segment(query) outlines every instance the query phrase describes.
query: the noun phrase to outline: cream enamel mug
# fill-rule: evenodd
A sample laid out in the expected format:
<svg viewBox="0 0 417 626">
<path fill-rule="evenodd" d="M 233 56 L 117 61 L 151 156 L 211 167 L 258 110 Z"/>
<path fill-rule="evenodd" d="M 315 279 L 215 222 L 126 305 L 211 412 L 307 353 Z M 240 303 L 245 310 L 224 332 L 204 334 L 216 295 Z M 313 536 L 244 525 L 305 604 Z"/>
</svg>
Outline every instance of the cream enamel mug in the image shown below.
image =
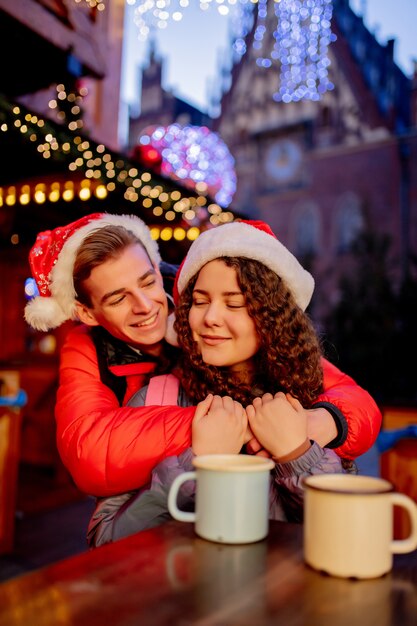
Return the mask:
<svg viewBox="0 0 417 626">
<path fill-rule="evenodd" d="M 378 577 L 392 570 L 393 554 L 410 552 L 417 548 L 417 506 L 408 496 L 395 492 L 392 484 L 383 479 L 371 477 L 346 474 L 325 474 L 305 477 L 304 552 L 305 562 L 313 568 L 335 576 L 364 579 Z M 409 537 L 403 540 L 393 540 L 393 505 L 403 507 L 409 513 L 411 528 Z"/>
</svg>

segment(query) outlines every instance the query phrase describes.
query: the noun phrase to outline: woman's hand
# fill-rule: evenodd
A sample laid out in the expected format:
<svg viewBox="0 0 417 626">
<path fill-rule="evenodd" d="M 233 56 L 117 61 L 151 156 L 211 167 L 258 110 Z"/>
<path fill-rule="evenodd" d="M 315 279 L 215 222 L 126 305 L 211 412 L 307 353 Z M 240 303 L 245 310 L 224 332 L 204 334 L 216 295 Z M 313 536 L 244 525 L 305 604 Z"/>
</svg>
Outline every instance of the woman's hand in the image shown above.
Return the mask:
<svg viewBox="0 0 417 626">
<path fill-rule="evenodd" d="M 307 413 L 298 400 L 287 394 L 280 392 L 274 395 L 267 394 L 254 400 L 246 409 L 250 427 L 259 444 L 277 460 L 286 457 L 296 450 L 303 447 L 308 442 L 307 425 Z"/>
<path fill-rule="evenodd" d="M 223 397 L 210 395 L 206 399 L 198 404 L 192 426 L 192 446 L 194 454 L 198 455 L 207 454 L 235 454 L 239 453 L 247 437 L 247 430 L 248 422 L 245 410 L 240 403 L 227 396 Z"/>
</svg>

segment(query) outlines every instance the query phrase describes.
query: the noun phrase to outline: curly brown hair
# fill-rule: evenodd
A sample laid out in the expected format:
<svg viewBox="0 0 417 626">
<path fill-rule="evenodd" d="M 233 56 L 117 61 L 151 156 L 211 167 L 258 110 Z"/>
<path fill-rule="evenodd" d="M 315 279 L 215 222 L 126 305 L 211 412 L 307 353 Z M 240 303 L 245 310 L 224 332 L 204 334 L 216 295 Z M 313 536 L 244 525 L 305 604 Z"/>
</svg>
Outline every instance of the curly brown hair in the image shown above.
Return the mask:
<svg viewBox="0 0 417 626">
<path fill-rule="evenodd" d="M 227 266 L 235 269 L 238 283 L 246 302 L 248 313 L 253 320 L 260 342 L 260 347 L 254 358 L 255 372 L 250 384 L 237 380 L 227 368 L 212 366 L 204 363 L 193 339 L 188 319 L 192 301 L 192 295 L 198 274 L 191 279 L 181 295 L 176 312 L 175 328 L 182 353 L 180 364 L 180 373 L 183 387 L 193 401 L 201 401 L 210 393 L 229 395 L 246 406 L 255 398 L 269 392 L 273 394 L 279 391 L 292 394 L 305 408 L 309 408 L 323 389 L 322 355 L 319 338 L 308 315 L 298 307 L 290 291 L 282 279 L 274 272 L 258 261 L 241 257 L 219 257 Z"/>
</svg>

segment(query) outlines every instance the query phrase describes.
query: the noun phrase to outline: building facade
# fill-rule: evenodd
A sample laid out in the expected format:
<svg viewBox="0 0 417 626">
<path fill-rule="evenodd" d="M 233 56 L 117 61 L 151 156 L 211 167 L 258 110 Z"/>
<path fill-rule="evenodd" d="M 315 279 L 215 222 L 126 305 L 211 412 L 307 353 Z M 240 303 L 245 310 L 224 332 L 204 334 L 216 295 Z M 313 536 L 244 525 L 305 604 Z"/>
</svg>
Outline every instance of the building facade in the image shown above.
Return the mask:
<svg viewBox="0 0 417 626">
<path fill-rule="evenodd" d="M 128 145 L 131 152 L 138 143 L 142 130 L 155 126 L 168 126 L 174 123 L 182 125 L 206 126 L 211 129 L 213 121 L 208 115 L 184 100 L 175 96 L 172 92 L 164 88 L 164 60 L 158 56 L 153 42 L 151 42 L 148 62 L 141 70 L 141 89 L 138 97 L 140 104 L 140 112 L 138 116 L 129 115 Z"/>
<path fill-rule="evenodd" d="M 330 66 L 328 75 L 335 89 L 325 92 L 319 102 L 308 100 L 286 103 L 273 101 L 277 78 L 275 70 L 258 66 L 255 61 L 258 54 L 252 47 L 253 30 L 247 37 L 247 52 L 233 68 L 230 89 L 223 95 L 220 116 L 214 125 L 235 157 L 238 185 L 233 204 L 234 209 L 267 221 L 274 231 L 298 257 L 309 260 L 316 280 L 315 313 L 319 318 L 338 297 L 338 280 L 349 265 L 351 246 L 359 233 L 369 230 L 377 235 L 388 235 L 391 241 L 390 258 L 397 285 L 411 272 L 410 255 L 417 253 L 417 63 L 413 78 L 407 78 L 393 60 L 394 40 L 381 46 L 349 6 L 348 0 L 334 0 L 332 30 L 338 39 L 329 45 Z M 273 45 L 270 38 L 263 47 Z"/>
<path fill-rule="evenodd" d="M 360 232 L 369 231 L 391 238 L 390 261 L 398 285 L 411 270 L 410 256 L 417 253 L 417 66 L 413 77 L 407 78 L 394 61 L 394 40 L 382 46 L 350 7 L 348 0 L 333 0 L 332 30 L 338 39 L 329 45 L 330 68 L 328 73 L 335 89 L 325 92 L 319 101 L 277 102 L 272 97 L 277 88 L 278 74 L 273 67 L 266 69 L 256 64 L 256 58 L 273 45 L 272 35 L 266 36 L 261 53 L 252 47 L 255 28 L 246 37 L 247 52 L 232 68 L 229 89 L 222 95 L 220 116 L 209 124 L 221 136 L 235 159 L 237 190 L 231 205 L 236 213 L 267 221 L 287 246 L 309 266 L 316 279 L 314 314 L 320 319 L 339 298 L 337 285 L 343 272 L 350 266 L 350 247 Z M 149 66 L 144 70 L 142 85 L 142 113 L 131 125 L 131 140 L 148 124 L 169 124 L 179 120 L 172 95 L 168 99 L 162 84 L 162 64 L 152 53 Z M 273 21 L 271 2 L 268 20 Z"/>
</svg>

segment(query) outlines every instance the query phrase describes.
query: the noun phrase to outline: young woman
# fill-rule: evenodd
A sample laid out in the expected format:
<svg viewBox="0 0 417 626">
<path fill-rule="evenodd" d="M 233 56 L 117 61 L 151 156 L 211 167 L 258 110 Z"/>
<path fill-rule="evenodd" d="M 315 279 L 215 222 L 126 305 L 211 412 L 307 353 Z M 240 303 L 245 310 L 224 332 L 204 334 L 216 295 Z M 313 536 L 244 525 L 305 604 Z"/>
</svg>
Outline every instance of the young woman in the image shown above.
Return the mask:
<svg viewBox="0 0 417 626">
<path fill-rule="evenodd" d="M 182 355 L 177 374 L 182 385 L 177 400 L 182 407 L 200 401 L 193 423 L 192 447 L 179 456 L 168 458 L 155 468 L 149 489 L 123 495 L 100 502 L 90 524 L 89 537 L 91 545 L 98 545 L 155 525 L 170 517 L 166 509 L 167 492 L 175 475 L 190 468 L 194 454 L 238 453 L 246 446 L 253 452 L 270 456 L 276 461 L 271 480 L 270 518 L 302 521 L 303 500 L 302 477 L 314 473 L 343 472 L 341 459 L 335 452 L 311 439 L 308 420 L 315 411 L 328 410 L 342 422 L 345 410 L 350 411 L 357 384 L 323 359 L 319 339 L 305 311 L 314 290 L 313 278 L 275 237 L 266 224 L 236 222 L 202 234 L 192 245 L 177 275 L 177 303 L 175 327 Z M 131 404 L 138 405 L 147 403 L 147 388 L 136 395 Z M 183 506 L 192 505 L 193 493 L 183 492 Z"/>
</svg>

